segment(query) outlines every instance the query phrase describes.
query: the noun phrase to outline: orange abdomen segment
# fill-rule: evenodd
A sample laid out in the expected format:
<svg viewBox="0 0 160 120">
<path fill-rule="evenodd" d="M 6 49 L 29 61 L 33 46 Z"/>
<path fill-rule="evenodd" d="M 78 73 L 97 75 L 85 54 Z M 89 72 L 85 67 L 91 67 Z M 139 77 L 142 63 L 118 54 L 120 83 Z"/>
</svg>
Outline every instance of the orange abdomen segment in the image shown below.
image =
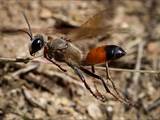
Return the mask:
<svg viewBox="0 0 160 120">
<path fill-rule="evenodd" d="M 91 49 L 87 55 L 84 61 L 84 64 L 87 65 L 91 65 L 103 63 L 105 62 L 107 58 L 106 59 L 106 54 L 105 47 L 107 46 L 101 46 L 103 47 L 99 47 Z"/>
</svg>

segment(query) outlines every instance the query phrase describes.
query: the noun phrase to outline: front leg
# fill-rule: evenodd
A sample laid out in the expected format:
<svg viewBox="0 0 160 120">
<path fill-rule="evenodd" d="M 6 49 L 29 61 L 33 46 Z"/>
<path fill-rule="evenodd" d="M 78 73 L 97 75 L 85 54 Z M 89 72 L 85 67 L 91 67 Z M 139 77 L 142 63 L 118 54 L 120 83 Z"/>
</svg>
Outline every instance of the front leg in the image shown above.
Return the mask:
<svg viewBox="0 0 160 120">
<path fill-rule="evenodd" d="M 56 62 L 49 58 L 48 54 L 45 52 L 44 53 L 44 57 L 49 61 L 55 65 L 64 72 L 67 72 L 67 70 L 61 67 L 62 66 L 56 63 Z"/>
</svg>

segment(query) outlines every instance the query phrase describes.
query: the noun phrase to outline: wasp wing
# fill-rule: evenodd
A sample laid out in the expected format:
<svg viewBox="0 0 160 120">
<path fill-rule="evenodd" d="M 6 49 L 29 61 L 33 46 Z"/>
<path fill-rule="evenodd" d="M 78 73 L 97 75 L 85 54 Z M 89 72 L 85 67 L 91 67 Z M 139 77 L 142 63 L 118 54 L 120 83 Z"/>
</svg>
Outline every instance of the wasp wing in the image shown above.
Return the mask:
<svg viewBox="0 0 160 120">
<path fill-rule="evenodd" d="M 107 9 L 97 12 L 98 13 L 88 19 L 86 22 L 79 27 L 78 26 L 74 26 L 64 22 L 65 21 L 61 21 L 61 24 L 57 27 L 56 28 L 52 26 L 53 27 L 45 28 L 32 28 L 33 33 L 42 33 L 48 35 L 53 35 L 57 33 L 67 34 L 67 36 L 72 40 L 70 41 L 75 41 L 84 39 L 88 38 L 97 37 L 98 35 L 109 34 L 113 33 L 113 28 L 112 24 L 114 16 L 114 10 L 110 9 L 112 8 L 107 8 Z M 28 31 L 28 29 L 26 28 L 14 29 L 16 28 L 11 29 L 10 26 L 8 29 L 7 27 L 0 30 L 3 33 L 16 33 L 16 34 L 21 32 L 22 31 Z"/>
<path fill-rule="evenodd" d="M 70 39 L 74 41 L 77 40 L 81 40 L 87 38 L 96 37 L 96 36 L 108 33 L 112 33 L 113 29 L 112 24 L 114 16 L 114 11 L 110 9 L 106 9 L 104 10 L 99 12 L 90 18 L 83 24 L 77 29 L 75 29 L 68 33 L 69 38 L 72 38 Z"/>
</svg>

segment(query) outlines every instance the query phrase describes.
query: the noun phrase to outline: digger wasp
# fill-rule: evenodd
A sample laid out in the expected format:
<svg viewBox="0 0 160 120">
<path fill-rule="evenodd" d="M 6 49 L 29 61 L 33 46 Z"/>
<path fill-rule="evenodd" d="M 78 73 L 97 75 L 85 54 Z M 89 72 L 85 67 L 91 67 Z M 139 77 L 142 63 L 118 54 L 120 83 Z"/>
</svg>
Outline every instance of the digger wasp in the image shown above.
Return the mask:
<svg viewBox="0 0 160 120">
<path fill-rule="evenodd" d="M 106 9 L 100 12 L 99 12 L 90 18 L 83 24 L 78 28 L 70 32 L 69 34 L 65 35 L 55 38 L 48 36 L 45 38 L 43 35 L 39 34 L 34 35 L 32 34 L 32 30 L 28 20 L 24 12 L 22 12 L 26 22 L 28 26 L 28 31 L 22 31 L 25 32 L 30 38 L 29 51 L 31 56 L 35 56 L 38 52 L 42 50 L 43 52 L 43 57 L 55 65 L 64 72 L 68 71 L 62 66 L 58 63 L 64 63 L 71 67 L 81 80 L 90 93 L 96 98 L 104 102 L 106 99 L 96 88 L 96 92 L 92 90 L 89 84 L 87 83 L 83 74 L 85 73 L 90 76 L 97 79 L 98 80 L 100 80 L 107 93 L 108 93 L 112 96 L 117 100 L 123 103 L 127 104 L 131 104 L 130 101 L 121 96 L 117 90 L 109 74 L 108 66 L 108 62 L 111 61 L 116 60 L 124 56 L 126 53 L 122 48 L 116 45 L 105 45 L 98 47 L 92 48 L 85 56 L 80 49 L 71 42 L 73 40 L 79 39 L 90 36 L 95 36 L 99 34 L 108 32 L 112 29 L 110 25 L 106 22 L 106 17 L 108 18 L 108 22 L 113 13 L 114 12 Z M 95 73 L 94 66 L 94 65 L 99 64 L 103 64 L 106 63 L 106 66 L 107 78 L 112 84 L 113 88 L 116 93 L 115 95 L 109 88 L 106 83 L 105 79 Z M 91 66 L 91 71 L 85 68 L 85 66 Z"/>
</svg>

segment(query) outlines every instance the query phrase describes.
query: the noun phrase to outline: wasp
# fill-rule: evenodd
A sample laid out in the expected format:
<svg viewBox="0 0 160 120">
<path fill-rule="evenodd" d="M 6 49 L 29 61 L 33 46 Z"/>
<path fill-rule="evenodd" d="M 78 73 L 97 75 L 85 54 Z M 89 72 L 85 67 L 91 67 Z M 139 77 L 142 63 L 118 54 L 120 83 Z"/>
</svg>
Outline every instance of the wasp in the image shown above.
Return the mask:
<svg viewBox="0 0 160 120">
<path fill-rule="evenodd" d="M 93 65 L 106 63 L 106 69 L 108 72 L 108 62 L 111 61 L 116 60 L 126 55 L 125 49 L 124 51 L 120 46 L 114 45 L 107 45 L 107 44 L 102 46 L 93 48 L 85 55 L 83 54 L 81 49 L 80 49 L 71 42 L 72 41 L 76 39 L 84 38 L 85 34 L 87 36 L 92 36 L 90 35 L 96 36 L 96 35 L 101 33 L 105 33 L 110 30 L 110 29 L 109 25 L 103 26 L 107 19 L 104 19 L 105 14 L 106 15 L 110 17 L 112 15 L 111 11 L 109 14 L 107 10 L 104 10 L 99 13 L 95 15 L 90 18 L 76 30 L 68 34 L 70 35 L 59 36 L 61 37 L 53 38 L 47 35 L 47 39 L 42 35 L 41 34 L 37 34 L 33 36 L 32 31 L 30 25 L 26 16 L 23 11 L 23 15 L 28 26 L 29 31 L 23 31 L 29 36 L 31 41 L 29 45 L 29 51 L 31 56 L 35 56 L 35 54 L 41 50 L 43 50 L 43 56 L 49 61 L 55 65 L 61 70 L 64 72 L 68 71 L 59 63 L 64 63 L 71 67 L 81 80 L 90 93 L 96 98 L 104 102 L 106 99 L 96 88 L 96 92 L 92 90 L 89 84 L 87 83 L 85 78 L 83 74 L 85 73 L 90 76 L 97 79 L 98 80 L 100 80 L 106 91 L 108 93 L 121 102 L 125 103 L 129 103 L 128 102 L 125 98 L 121 97 L 114 84 L 110 78 L 108 76 L 108 78 L 112 83 L 113 87 L 117 94 L 116 96 L 109 88 L 106 83 L 105 79 L 95 73 L 94 67 L 95 66 Z M 91 71 L 85 68 L 85 66 L 91 66 Z"/>
</svg>

